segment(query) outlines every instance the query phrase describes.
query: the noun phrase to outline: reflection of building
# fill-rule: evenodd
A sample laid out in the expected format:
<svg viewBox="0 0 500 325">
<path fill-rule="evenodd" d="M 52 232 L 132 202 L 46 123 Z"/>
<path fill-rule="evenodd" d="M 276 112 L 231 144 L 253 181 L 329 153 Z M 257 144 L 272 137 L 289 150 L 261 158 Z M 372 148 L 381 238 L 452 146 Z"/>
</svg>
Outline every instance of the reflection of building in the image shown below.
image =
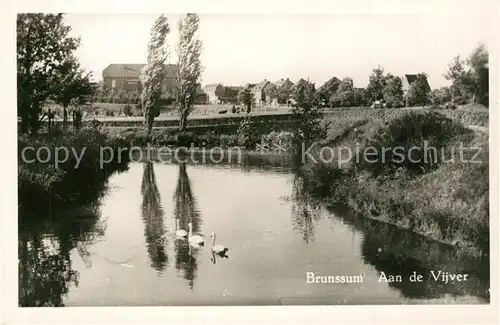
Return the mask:
<svg viewBox="0 0 500 325">
<path fill-rule="evenodd" d="M 104 86 L 108 89 L 124 90 L 134 92 L 142 92 L 142 86 L 139 79 L 142 73 L 142 70 L 147 64 L 110 64 L 103 70 L 102 74 Z M 162 86 L 162 92 L 172 95 L 174 94 L 175 76 L 178 70 L 178 66 L 173 64 L 166 64 L 166 77 Z"/>
</svg>

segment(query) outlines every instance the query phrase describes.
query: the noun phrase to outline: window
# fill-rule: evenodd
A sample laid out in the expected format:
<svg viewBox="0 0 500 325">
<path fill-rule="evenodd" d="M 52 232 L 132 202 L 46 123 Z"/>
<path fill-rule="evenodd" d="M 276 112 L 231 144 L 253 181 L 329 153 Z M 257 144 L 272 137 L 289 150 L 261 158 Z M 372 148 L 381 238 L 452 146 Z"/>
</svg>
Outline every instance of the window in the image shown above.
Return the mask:
<svg viewBox="0 0 500 325">
<path fill-rule="evenodd" d="M 116 79 L 112 79 L 112 89 L 116 88 Z"/>
</svg>

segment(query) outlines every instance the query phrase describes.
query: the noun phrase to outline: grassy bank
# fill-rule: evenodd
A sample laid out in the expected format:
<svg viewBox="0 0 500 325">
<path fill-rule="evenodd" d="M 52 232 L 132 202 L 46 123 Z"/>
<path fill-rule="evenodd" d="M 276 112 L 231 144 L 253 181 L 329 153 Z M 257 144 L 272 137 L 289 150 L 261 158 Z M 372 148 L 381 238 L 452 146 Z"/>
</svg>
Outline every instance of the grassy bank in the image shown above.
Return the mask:
<svg viewBox="0 0 500 325">
<path fill-rule="evenodd" d="M 452 245 L 464 252 L 476 255 L 485 255 L 489 254 L 488 134 L 475 132 L 442 114 L 431 112 L 410 111 L 403 115 L 394 117 L 383 122 L 377 120 L 348 126 L 322 144 L 336 148 L 345 147 L 354 149 L 356 142 L 361 149 L 372 147 L 377 149 L 378 154 L 369 158 L 375 163 L 368 163 L 362 159 L 358 162 L 354 160 L 339 167 L 338 158 L 330 162 L 312 162 L 303 167 L 302 172 L 310 191 L 318 198 L 327 198 L 330 203 L 336 205 L 346 204 L 359 215 L 395 225 L 444 243 Z M 382 148 L 402 146 L 406 154 L 411 147 L 423 147 L 426 140 L 429 147 L 444 148 L 444 155 L 429 153 L 411 157 L 415 161 L 420 158 L 420 162 L 411 162 L 407 159 L 403 162 L 396 162 L 391 152 L 382 155 Z M 472 159 L 477 150 L 464 151 L 464 159 L 460 159 L 459 149 L 461 144 L 466 147 L 480 147 L 481 151 L 475 159 L 481 163 L 465 162 Z M 443 158 L 449 160 L 454 157 L 454 162 L 445 162 Z"/>
<path fill-rule="evenodd" d="M 129 145 L 118 138 L 110 137 L 98 128 L 85 128 L 79 131 L 71 132 L 55 132 L 51 134 L 41 134 L 35 137 L 24 135 L 18 136 L 18 191 L 20 216 L 26 217 L 41 211 L 46 211 L 50 214 L 60 208 L 72 205 L 82 206 L 93 203 L 102 193 L 107 177 L 115 171 L 126 169 L 127 164 L 126 157 L 120 162 L 113 160 L 100 167 L 101 147 L 109 147 L 115 150 L 119 147 Z M 56 153 L 59 149 L 60 162 L 65 156 L 61 148 L 66 148 L 69 152 L 68 158 L 64 162 L 56 163 Z M 38 158 L 35 156 L 38 151 Z"/>
</svg>

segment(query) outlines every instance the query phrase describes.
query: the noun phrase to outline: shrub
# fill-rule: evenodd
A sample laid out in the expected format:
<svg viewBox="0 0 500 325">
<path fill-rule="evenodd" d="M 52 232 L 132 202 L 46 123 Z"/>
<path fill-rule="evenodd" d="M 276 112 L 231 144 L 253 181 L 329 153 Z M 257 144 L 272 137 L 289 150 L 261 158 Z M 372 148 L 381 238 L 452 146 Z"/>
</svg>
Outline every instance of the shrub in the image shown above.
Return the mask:
<svg viewBox="0 0 500 325">
<path fill-rule="evenodd" d="M 226 148 L 236 146 L 237 144 L 237 138 L 235 135 L 231 135 L 221 134 L 219 137 L 219 146 Z"/>
<path fill-rule="evenodd" d="M 447 102 L 444 106 L 445 109 L 455 110 L 457 107 L 454 103 L 450 102 Z"/>
<path fill-rule="evenodd" d="M 193 133 L 191 132 L 183 132 L 178 134 L 176 139 L 177 143 L 179 146 L 188 147 L 195 143 L 195 137 Z"/>
<path fill-rule="evenodd" d="M 379 129 L 376 135 L 367 141 L 365 147 L 372 147 L 376 153 L 368 159 L 361 159 L 358 168 L 370 171 L 376 176 L 385 175 L 394 175 L 401 166 L 411 174 L 420 174 L 436 168 L 441 162 L 442 155 L 440 150 L 446 150 L 448 154 L 447 145 L 454 141 L 471 139 L 473 132 L 462 125 L 441 114 L 430 112 L 411 112 L 392 120 L 385 126 Z M 431 150 L 424 151 L 425 146 L 437 148 L 436 154 Z M 408 151 L 415 147 L 420 148 L 419 150 Z M 394 148 L 400 148 L 397 155 Z M 411 158 L 407 155 L 411 154 Z"/>
<path fill-rule="evenodd" d="M 123 113 L 127 116 L 132 116 L 133 114 L 132 110 L 132 106 L 128 104 L 123 107 Z"/>
<path fill-rule="evenodd" d="M 78 129 L 81 127 L 83 114 L 82 113 L 79 109 L 74 112 L 74 126 L 77 130 Z"/>
<path fill-rule="evenodd" d="M 278 145 L 285 149 L 291 147 L 293 138 L 293 134 L 290 132 L 281 131 L 281 132 L 276 131 L 272 131 L 262 137 L 262 141 L 269 146 Z"/>
<path fill-rule="evenodd" d="M 256 128 L 255 124 L 252 121 L 249 116 L 248 116 L 241 120 L 241 121 L 237 131 L 237 145 L 242 147 L 249 148 L 254 147 L 257 142 L 260 141 L 259 134 L 260 134 Z"/>
<path fill-rule="evenodd" d="M 158 101 L 157 105 L 162 106 L 168 106 L 172 104 L 174 102 L 175 98 L 169 95 L 164 95 L 166 94 L 162 95 L 161 95 Z"/>
</svg>

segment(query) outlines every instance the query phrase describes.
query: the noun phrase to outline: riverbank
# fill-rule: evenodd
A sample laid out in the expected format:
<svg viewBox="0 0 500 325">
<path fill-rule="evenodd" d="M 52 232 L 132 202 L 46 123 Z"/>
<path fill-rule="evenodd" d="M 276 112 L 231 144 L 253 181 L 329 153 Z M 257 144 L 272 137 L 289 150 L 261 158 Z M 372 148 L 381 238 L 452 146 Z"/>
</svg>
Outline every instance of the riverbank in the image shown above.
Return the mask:
<svg viewBox="0 0 500 325">
<path fill-rule="evenodd" d="M 340 118 L 326 121 L 330 123 L 327 139 L 319 142 L 310 153 L 309 162 L 294 170 L 303 177 L 308 190 L 321 200 L 331 205 L 346 205 L 359 215 L 403 228 L 455 247 L 465 253 L 480 256 L 489 255 L 488 136 L 483 127 L 468 128 L 458 119 L 450 119 L 445 112 L 429 110 L 387 110 L 370 110 L 369 116 L 362 110 L 339 111 Z M 205 163 L 217 164 L 223 156 L 229 163 L 242 164 L 237 158 L 272 161 L 276 165 L 293 163 L 290 158 L 292 132 L 285 130 L 276 130 L 272 123 L 259 124 L 243 118 L 232 133 L 221 128 L 207 132 L 186 132 L 182 134 L 172 130 L 155 129 L 149 138 L 143 129 L 110 127 L 101 123 L 94 123 L 73 135 L 59 136 L 51 140 L 44 139 L 33 142 L 20 139 L 20 151 L 27 145 L 38 147 L 48 144 L 52 148 L 58 145 L 80 148 L 86 146 L 96 148 L 100 146 L 145 148 L 149 145 L 171 149 L 166 158 L 184 162 L 186 158 L 193 157 L 198 161 L 207 155 L 204 150 L 218 148 L 209 152 L 215 158 L 206 159 Z M 70 167 L 74 160 L 56 170 L 51 162 L 42 165 L 19 164 L 20 199 L 48 193 L 61 201 L 81 201 L 59 193 L 79 193 L 71 189 L 76 178 L 83 186 L 95 172 L 103 179 L 115 168 L 113 164 L 107 164 L 108 171 L 98 172 L 98 152 L 94 151 L 92 159 L 87 151 L 84 172 L 75 172 Z M 401 162 L 392 161 L 396 155 L 391 149 L 386 153 L 383 149 L 401 147 L 406 154 L 413 147 L 421 148 L 425 145 L 442 150 L 445 155 L 417 152 L 418 163 L 407 159 Z M 374 163 L 352 158 L 352 152 L 373 148 L 378 154 L 370 156 Z M 470 122 L 487 120 L 482 116 L 466 120 Z M 326 152 L 337 153 L 336 157 L 324 157 L 324 147 Z M 153 161 L 163 157 L 155 151 Z M 466 153 L 460 153 L 461 147 L 470 147 Z M 472 157 L 481 163 L 471 163 Z M 452 163 L 450 157 L 456 158 Z"/>
<path fill-rule="evenodd" d="M 329 162 L 310 162 L 300 169 L 312 194 L 332 205 L 346 205 L 359 215 L 403 228 L 424 236 L 453 246 L 462 253 L 478 256 L 489 256 L 489 200 L 488 135 L 484 132 L 472 130 L 442 115 L 431 112 L 409 112 L 408 114 L 393 118 L 383 123 L 371 121 L 361 125 L 347 127 L 334 138 L 322 144 L 335 148 L 350 148 L 354 150 L 357 143 L 362 149 L 372 147 L 379 153 L 370 157 L 377 162 L 369 163 L 363 159 L 338 166 L 339 159 Z M 428 147 L 442 148 L 447 158 L 420 154 L 420 162 L 413 163 L 408 159 L 398 164 L 392 160 L 395 156 L 390 152 L 382 154 L 384 148 L 403 147 L 406 153 L 412 147 L 423 147 L 426 140 Z M 471 149 L 463 153 L 464 157 L 460 157 L 460 146 Z M 318 157 L 319 151 L 313 154 Z M 448 161 L 454 156 L 454 161 Z M 473 157 L 477 162 L 471 162 Z"/>
<path fill-rule="evenodd" d="M 73 205 L 81 207 L 95 202 L 103 193 L 107 179 L 112 173 L 127 169 L 127 160 L 118 161 L 113 159 L 101 166 L 101 155 L 100 148 L 107 147 L 116 150 L 120 147 L 128 146 L 128 144 L 115 137 L 110 137 L 103 131 L 98 128 L 84 128 L 78 131 L 55 131 L 50 134 L 40 134 L 36 136 L 20 135 L 18 139 L 18 191 L 20 220 L 42 210 L 51 213 L 60 209 L 66 209 Z M 33 200 L 37 200 L 36 211 L 30 211 L 34 207 Z M 68 154 L 65 160 L 65 148 Z"/>
</svg>

